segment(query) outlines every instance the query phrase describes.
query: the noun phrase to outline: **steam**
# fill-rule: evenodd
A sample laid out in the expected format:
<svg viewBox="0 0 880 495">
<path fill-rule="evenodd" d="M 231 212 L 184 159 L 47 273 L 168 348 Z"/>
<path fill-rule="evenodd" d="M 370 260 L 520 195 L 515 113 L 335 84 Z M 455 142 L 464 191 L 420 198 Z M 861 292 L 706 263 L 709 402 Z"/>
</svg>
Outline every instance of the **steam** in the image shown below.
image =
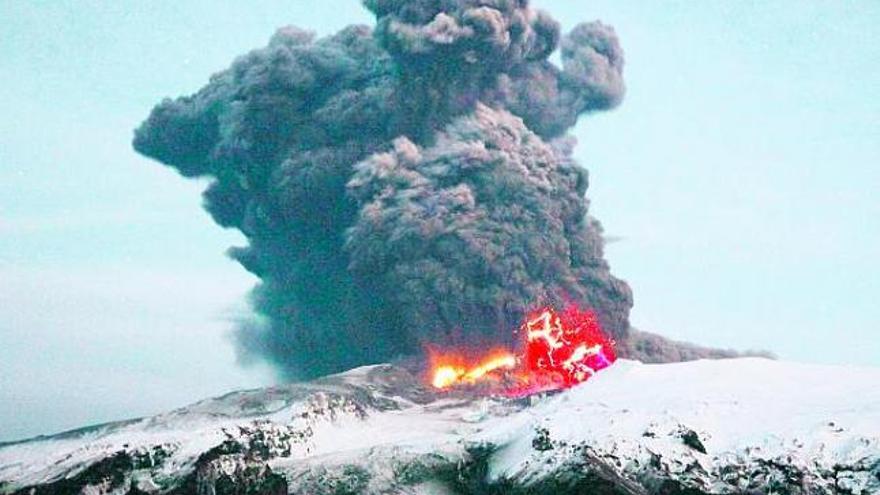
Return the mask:
<svg viewBox="0 0 880 495">
<path fill-rule="evenodd" d="M 269 361 L 289 377 L 315 376 L 419 352 L 426 343 L 508 344 L 524 313 L 537 304 L 573 302 L 596 311 L 605 329 L 616 339 L 626 341 L 632 296 L 628 285 L 612 276 L 604 259 L 601 226 L 588 213 L 587 172 L 572 160 L 573 138 L 564 135 L 582 114 L 614 107 L 623 99 L 623 55 L 613 29 L 598 22 L 579 25 L 566 36 L 546 13 L 530 8 L 527 0 L 364 0 L 377 19 L 376 27 L 352 26 L 324 39 L 293 27 L 279 29 L 266 46 L 241 57 L 194 95 L 161 102 L 135 133 L 134 149 L 176 169 L 185 177 L 207 177 L 211 182 L 204 194 L 205 207 L 220 226 L 241 230 L 249 245 L 231 250 L 230 255 L 261 280 L 252 295 L 252 306 L 262 321 L 242 325 L 237 334 L 243 352 Z M 547 59 L 561 47 L 562 68 Z"/>
</svg>

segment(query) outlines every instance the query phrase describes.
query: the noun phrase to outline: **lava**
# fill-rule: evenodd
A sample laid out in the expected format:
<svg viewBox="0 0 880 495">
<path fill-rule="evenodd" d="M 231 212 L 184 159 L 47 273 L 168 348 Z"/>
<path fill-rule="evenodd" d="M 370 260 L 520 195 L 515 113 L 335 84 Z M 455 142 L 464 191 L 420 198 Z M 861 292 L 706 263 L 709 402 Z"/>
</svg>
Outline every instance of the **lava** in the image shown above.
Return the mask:
<svg viewBox="0 0 880 495">
<path fill-rule="evenodd" d="M 472 366 L 465 365 L 466 359 L 458 355 L 442 355 L 437 358 L 440 364 L 434 364 L 433 369 L 431 383 L 436 388 L 442 389 L 451 387 L 462 383 L 473 384 L 481 380 L 494 378 L 496 373 L 506 370 L 513 370 L 517 365 L 517 358 L 513 354 L 505 352 L 497 352 L 482 359 Z"/>
<path fill-rule="evenodd" d="M 496 350 L 477 359 L 467 359 L 464 352 L 431 353 L 430 384 L 437 389 L 446 390 L 461 386 L 482 384 L 504 395 L 518 397 L 538 392 L 569 388 L 588 379 L 597 372 L 609 366 L 615 361 L 614 342 L 604 334 L 594 312 L 582 310 L 573 304 L 560 311 L 547 306 L 529 314 L 519 330 L 521 337 L 521 348 L 518 353 L 502 350 Z"/>
</svg>

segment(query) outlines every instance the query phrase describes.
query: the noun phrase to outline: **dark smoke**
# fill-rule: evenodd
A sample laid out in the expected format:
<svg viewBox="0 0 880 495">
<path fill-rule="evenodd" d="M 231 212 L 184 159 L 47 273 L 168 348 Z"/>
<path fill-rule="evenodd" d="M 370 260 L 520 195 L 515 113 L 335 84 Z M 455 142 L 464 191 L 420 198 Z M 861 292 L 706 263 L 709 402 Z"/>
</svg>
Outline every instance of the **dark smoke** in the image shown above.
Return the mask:
<svg viewBox="0 0 880 495">
<path fill-rule="evenodd" d="M 206 177 L 212 180 L 204 195 L 205 207 L 219 225 L 239 229 L 250 241 L 247 247 L 231 249 L 230 255 L 262 280 L 253 292 L 252 303 L 262 322 L 243 325 L 238 334 L 242 349 L 272 362 L 288 376 L 314 376 L 418 352 L 425 343 L 509 343 L 524 311 L 536 304 L 572 301 L 596 310 L 604 326 L 618 341 L 627 341 L 631 289 L 608 272 L 599 222 L 588 215 L 587 173 L 572 160 L 573 139 L 564 135 L 583 113 L 613 108 L 623 97 L 623 55 L 613 29 L 598 22 L 579 25 L 566 36 L 546 13 L 530 8 L 527 0 L 364 0 L 377 19 L 376 29 L 355 25 L 323 40 L 296 28 L 281 28 L 265 47 L 240 57 L 196 94 L 160 103 L 135 133 L 134 149 L 175 168 L 185 177 Z M 547 59 L 561 47 L 562 68 Z"/>
<path fill-rule="evenodd" d="M 751 350 L 742 352 L 730 349 L 717 349 L 704 347 L 689 343 L 670 340 L 664 337 L 651 333 L 630 329 L 629 338 L 619 344 L 618 348 L 626 357 L 648 363 L 661 363 L 687 361 L 702 359 L 723 359 L 741 357 L 758 357 L 770 359 L 776 359 L 775 355 L 771 352 L 759 350 Z"/>
</svg>

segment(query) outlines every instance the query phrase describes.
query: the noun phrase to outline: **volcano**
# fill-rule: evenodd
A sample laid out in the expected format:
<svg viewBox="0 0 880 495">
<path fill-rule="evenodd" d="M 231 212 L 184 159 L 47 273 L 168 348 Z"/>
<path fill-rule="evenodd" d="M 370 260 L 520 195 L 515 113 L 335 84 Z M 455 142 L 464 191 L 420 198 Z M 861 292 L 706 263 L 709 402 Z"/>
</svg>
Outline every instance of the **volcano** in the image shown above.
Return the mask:
<svg viewBox="0 0 880 495">
<path fill-rule="evenodd" d="M 100 425 L 0 446 L 0 493 L 9 494 L 311 494 L 679 494 L 782 493 L 793 494 L 880 493 L 880 369 L 809 365 L 751 358 L 654 365 L 622 359 L 586 382 L 555 393 L 519 398 L 482 394 L 469 389 L 437 390 L 415 373 L 394 365 L 367 366 L 313 381 L 232 393 L 152 417 Z"/>
</svg>

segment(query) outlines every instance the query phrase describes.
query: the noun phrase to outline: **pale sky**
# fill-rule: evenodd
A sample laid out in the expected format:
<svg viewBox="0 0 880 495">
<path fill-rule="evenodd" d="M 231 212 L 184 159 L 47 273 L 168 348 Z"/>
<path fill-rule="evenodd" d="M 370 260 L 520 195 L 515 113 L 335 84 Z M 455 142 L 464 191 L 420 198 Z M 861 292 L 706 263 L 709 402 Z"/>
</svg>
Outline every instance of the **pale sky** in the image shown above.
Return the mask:
<svg viewBox="0 0 880 495">
<path fill-rule="evenodd" d="M 570 28 L 575 22 L 599 19 L 616 27 L 626 51 L 628 96 L 619 110 L 582 119 L 575 132 L 580 140 L 576 155 L 591 172 L 592 210 L 610 234 L 624 239 L 607 247 L 612 269 L 633 286 L 636 303 L 631 319 L 637 327 L 680 339 L 721 347 L 770 349 L 786 360 L 880 366 L 880 257 L 880 3 L 873 1 L 714 1 L 532 0 Z M 200 208 L 200 183 L 188 182 L 130 150 L 131 132 L 161 98 L 194 92 L 239 54 L 265 44 L 275 28 L 291 23 L 326 35 L 350 23 L 371 21 L 356 0 L 309 0 L 104 2 L 95 0 L 10 1 L 0 2 L 0 74 L 2 78 L 0 132 L 0 441 L 96 423 L 151 414 L 234 389 L 272 383 L 268 369 L 238 367 L 228 333 L 234 318 L 248 310 L 243 298 L 255 280 L 222 254 L 230 246 L 244 242 L 240 235 L 217 227 Z"/>
</svg>

